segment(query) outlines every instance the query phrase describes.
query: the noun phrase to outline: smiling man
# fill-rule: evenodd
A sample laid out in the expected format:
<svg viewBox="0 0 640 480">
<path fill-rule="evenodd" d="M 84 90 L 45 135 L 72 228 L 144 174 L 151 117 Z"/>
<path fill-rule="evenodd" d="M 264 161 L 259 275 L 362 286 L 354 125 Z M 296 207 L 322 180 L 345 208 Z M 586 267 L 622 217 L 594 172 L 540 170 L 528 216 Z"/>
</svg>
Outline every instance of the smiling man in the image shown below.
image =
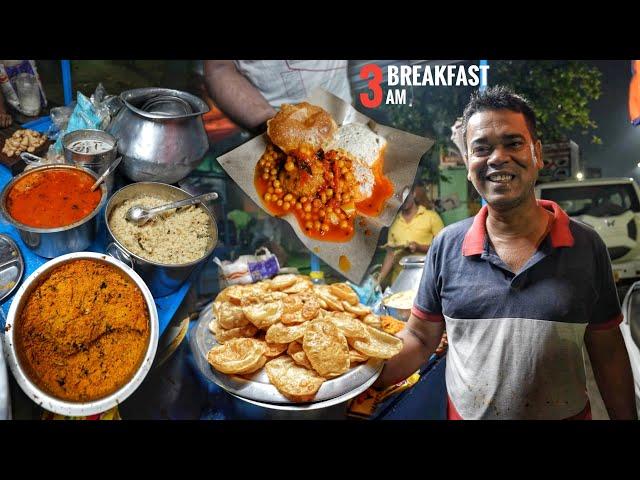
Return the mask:
<svg viewBox="0 0 640 480">
<path fill-rule="evenodd" d="M 607 251 L 603 242 L 594 230 L 570 219 L 555 203 L 535 199 L 534 186 L 542 165 L 541 142 L 537 139 L 535 114 L 525 99 L 503 87 L 495 87 L 473 96 L 465 109 L 461 125 L 469 179 L 487 203 L 476 216 L 446 227 L 434 241 L 429 250 L 416 300 L 407 327 L 399 334 L 404 340 L 403 352 L 387 362 L 378 384 L 391 384 L 409 376 L 436 350 L 446 321 L 449 343 L 446 370 L 449 419 L 591 419 L 586 387 L 582 348 L 586 345 L 603 399 L 611 419 L 636 419 L 632 376 L 628 356 L 618 326 L 622 317 Z"/>
</svg>

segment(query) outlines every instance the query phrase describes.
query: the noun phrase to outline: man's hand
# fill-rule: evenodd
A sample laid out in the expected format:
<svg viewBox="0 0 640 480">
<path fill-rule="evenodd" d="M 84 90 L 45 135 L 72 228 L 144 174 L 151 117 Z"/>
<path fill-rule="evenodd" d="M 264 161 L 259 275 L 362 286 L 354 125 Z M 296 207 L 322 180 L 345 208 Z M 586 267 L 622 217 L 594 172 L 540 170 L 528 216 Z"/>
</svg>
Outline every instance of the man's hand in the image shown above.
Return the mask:
<svg viewBox="0 0 640 480">
<path fill-rule="evenodd" d="M 6 113 L 0 113 L 0 128 L 5 128 L 11 125 L 12 123 L 12 116 Z"/>
<path fill-rule="evenodd" d="M 413 241 L 408 244 L 408 250 L 412 253 L 418 252 L 422 253 L 426 253 L 428 251 L 429 245 L 426 245 L 420 244 L 414 241 Z"/>
<path fill-rule="evenodd" d="M 399 354 L 387 361 L 379 379 L 375 382 L 374 387 L 384 387 L 392 385 L 406 378 L 415 372 L 435 351 L 441 341 L 444 328 L 444 322 L 433 322 L 422 320 L 411 314 L 406 327 L 396 335 L 403 340 L 403 349 Z"/>
<path fill-rule="evenodd" d="M 227 60 L 206 60 L 204 63 L 205 83 L 208 91 L 215 103 L 228 117 L 243 128 L 256 132 L 263 128 L 264 123 L 276 114 L 275 108 L 271 107 L 259 90 L 243 75 L 238 71 L 233 61 Z"/>
</svg>

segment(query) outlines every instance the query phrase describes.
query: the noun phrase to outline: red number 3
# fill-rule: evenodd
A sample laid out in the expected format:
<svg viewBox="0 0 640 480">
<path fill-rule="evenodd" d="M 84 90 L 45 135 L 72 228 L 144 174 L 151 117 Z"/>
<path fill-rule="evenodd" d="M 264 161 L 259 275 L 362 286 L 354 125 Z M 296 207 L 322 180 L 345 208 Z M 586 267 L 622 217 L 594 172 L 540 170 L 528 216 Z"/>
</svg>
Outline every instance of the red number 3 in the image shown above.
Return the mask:
<svg viewBox="0 0 640 480">
<path fill-rule="evenodd" d="M 360 93 L 360 100 L 363 106 L 367 108 L 374 108 L 381 105 L 383 93 L 380 84 L 383 79 L 382 70 L 377 64 L 365 64 L 360 71 L 360 78 L 365 79 L 369 78 L 370 74 L 373 74 L 373 78 L 368 82 L 368 87 L 372 93 L 372 97 L 367 93 Z"/>
</svg>

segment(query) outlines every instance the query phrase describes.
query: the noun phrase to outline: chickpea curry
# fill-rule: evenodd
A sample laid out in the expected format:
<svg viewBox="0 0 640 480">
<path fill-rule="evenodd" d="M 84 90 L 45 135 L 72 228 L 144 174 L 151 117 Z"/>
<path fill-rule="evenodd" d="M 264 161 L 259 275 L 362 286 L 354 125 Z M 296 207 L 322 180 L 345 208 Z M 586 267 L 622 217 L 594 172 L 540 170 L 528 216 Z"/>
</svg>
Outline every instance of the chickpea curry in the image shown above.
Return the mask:
<svg viewBox="0 0 640 480">
<path fill-rule="evenodd" d="M 344 242 L 350 240 L 354 233 L 354 223 L 358 213 L 376 217 L 382 210 L 385 202 L 393 193 L 393 185 L 382 173 L 382 155 L 373 165 L 370 195 L 363 197 L 358 179 L 363 177 L 356 172 L 362 165 L 340 149 L 325 151 L 305 145 L 286 153 L 270 142 L 256 167 L 255 180 L 256 190 L 269 211 L 279 217 L 293 212 L 301 228 L 310 238 L 335 242 Z"/>
</svg>

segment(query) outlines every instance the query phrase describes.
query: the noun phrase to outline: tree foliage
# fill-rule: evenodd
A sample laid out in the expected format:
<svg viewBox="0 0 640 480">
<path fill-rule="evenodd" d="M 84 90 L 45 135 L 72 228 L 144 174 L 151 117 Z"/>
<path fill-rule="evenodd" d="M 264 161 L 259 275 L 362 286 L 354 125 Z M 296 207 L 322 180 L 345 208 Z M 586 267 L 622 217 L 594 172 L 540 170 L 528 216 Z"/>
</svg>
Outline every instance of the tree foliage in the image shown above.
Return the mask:
<svg viewBox="0 0 640 480">
<path fill-rule="evenodd" d="M 551 61 L 537 60 L 535 61 L 501 61 L 492 63 L 489 76 L 491 84 L 503 84 L 511 87 L 531 101 L 539 123 L 538 132 L 543 143 L 552 143 L 566 140 L 568 133 L 579 128 L 584 136 L 597 129 L 597 125 L 590 117 L 590 103 L 599 98 L 601 93 L 601 73 L 598 68 L 579 61 Z M 601 143 L 599 138 L 593 134 L 592 142 Z"/>
</svg>

